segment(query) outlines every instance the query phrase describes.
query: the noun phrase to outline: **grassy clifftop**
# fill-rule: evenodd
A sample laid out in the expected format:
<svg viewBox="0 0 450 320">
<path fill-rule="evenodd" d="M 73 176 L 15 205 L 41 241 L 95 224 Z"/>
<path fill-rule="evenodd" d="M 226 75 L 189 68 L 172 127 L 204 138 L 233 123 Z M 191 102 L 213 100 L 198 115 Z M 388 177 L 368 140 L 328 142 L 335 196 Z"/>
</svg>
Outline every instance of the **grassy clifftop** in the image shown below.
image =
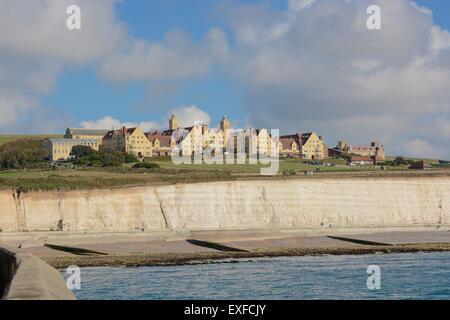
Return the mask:
<svg viewBox="0 0 450 320">
<path fill-rule="evenodd" d="M 0 171 L 0 189 L 11 189 L 25 191 L 40 190 L 44 191 L 53 190 L 72 190 L 95 189 L 123 188 L 140 186 L 185 183 L 190 183 L 255 179 L 308 179 L 333 178 L 338 179 L 352 177 L 358 178 L 375 177 L 435 176 L 450 175 L 450 169 L 430 170 L 426 171 L 406 170 L 385 171 L 377 170 L 368 171 L 361 170 L 320 172 L 305 175 L 301 170 L 294 175 L 285 176 L 282 171 L 276 176 L 271 177 L 261 176 L 256 168 L 249 168 L 250 172 L 226 170 L 203 169 L 199 168 L 195 169 L 180 168 L 176 169 L 163 169 L 151 170 L 127 168 L 92 168 L 72 169 L 66 168 L 55 170 L 20 170 Z"/>
<path fill-rule="evenodd" d="M 42 140 L 48 138 L 61 138 L 64 136 L 62 135 L 53 134 L 50 134 L 46 135 L 0 135 L 0 146 L 7 143 L 14 141 L 23 139 Z"/>
</svg>

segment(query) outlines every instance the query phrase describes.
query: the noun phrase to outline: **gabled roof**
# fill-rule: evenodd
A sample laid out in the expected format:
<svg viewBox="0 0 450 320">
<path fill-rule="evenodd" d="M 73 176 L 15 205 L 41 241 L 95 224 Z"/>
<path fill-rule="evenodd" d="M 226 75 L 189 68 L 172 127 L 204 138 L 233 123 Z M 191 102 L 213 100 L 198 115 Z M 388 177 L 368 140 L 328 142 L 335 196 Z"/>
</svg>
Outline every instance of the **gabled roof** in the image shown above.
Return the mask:
<svg viewBox="0 0 450 320">
<path fill-rule="evenodd" d="M 311 132 L 307 133 L 303 133 L 300 138 L 302 142 L 302 145 L 304 145 L 309 139 L 313 133 Z"/>
<path fill-rule="evenodd" d="M 102 135 L 102 136 L 106 134 L 109 131 L 106 129 L 93 129 L 75 128 L 67 128 L 67 130 L 66 131 L 71 134 L 86 135 L 98 135 L 98 136 Z"/>
<path fill-rule="evenodd" d="M 160 147 L 170 147 L 171 145 L 171 135 L 164 135 L 160 132 L 159 131 L 155 131 L 153 132 L 149 132 L 145 133 L 145 134 L 149 141 L 153 143 L 157 138 L 160 142 Z"/>
<path fill-rule="evenodd" d="M 161 132 L 157 131 L 152 131 L 154 132 L 145 132 L 144 134 L 148 139 L 150 142 L 154 142 L 156 139 L 157 138 L 161 136 Z"/>
<path fill-rule="evenodd" d="M 81 143 L 98 143 L 98 140 L 94 139 L 74 139 L 56 138 L 50 138 L 45 140 L 45 141 L 49 141 L 52 143 L 70 143 L 74 144 Z"/>
<path fill-rule="evenodd" d="M 133 134 L 137 128 L 138 127 L 131 128 L 127 128 L 123 127 L 125 128 L 115 130 L 111 130 L 106 133 L 104 137 L 105 138 L 110 138 L 115 135 L 122 135 L 129 136 Z"/>
<path fill-rule="evenodd" d="M 289 138 L 283 137 L 285 138 L 280 138 L 279 141 L 282 145 L 282 147 L 284 150 L 289 149 L 289 150 L 292 149 L 292 145 L 294 142 L 298 144 L 294 138 Z"/>
<path fill-rule="evenodd" d="M 160 140 L 160 146 L 163 147 L 170 147 L 171 145 L 171 137 L 169 136 L 161 136 L 157 138 Z"/>
<path fill-rule="evenodd" d="M 136 131 L 137 127 L 133 127 L 135 128 L 125 128 L 125 134 L 127 135 L 131 135 Z"/>
<path fill-rule="evenodd" d="M 292 139 L 297 142 L 298 145 L 301 146 L 304 144 L 301 138 L 301 134 L 299 133 L 294 133 L 296 134 L 284 135 L 280 136 L 280 142 L 282 138 L 283 139 Z"/>
</svg>

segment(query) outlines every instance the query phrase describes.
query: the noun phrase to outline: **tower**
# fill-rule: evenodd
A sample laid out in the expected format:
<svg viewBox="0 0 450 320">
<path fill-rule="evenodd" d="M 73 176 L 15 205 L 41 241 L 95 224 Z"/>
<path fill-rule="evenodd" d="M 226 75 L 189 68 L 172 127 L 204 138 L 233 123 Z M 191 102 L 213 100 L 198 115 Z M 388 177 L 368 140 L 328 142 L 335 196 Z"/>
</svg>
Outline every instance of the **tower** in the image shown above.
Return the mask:
<svg viewBox="0 0 450 320">
<path fill-rule="evenodd" d="M 220 129 L 222 130 L 224 137 L 224 148 L 226 149 L 228 141 L 228 137 L 229 133 L 228 131 L 230 128 L 230 121 L 228 120 L 226 115 L 225 114 L 220 122 Z"/>
<path fill-rule="evenodd" d="M 170 119 L 169 120 L 169 129 L 171 130 L 175 130 L 179 128 L 179 123 L 178 119 L 176 115 L 172 115 Z"/>
<path fill-rule="evenodd" d="M 230 121 L 228 120 L 226 115 L 224 115 L 220 123 L 220 129 L 225 132 L 226 130 L 230 128 Z"/>
<path fill-rule="evenodd" d="M 339 141 L 338 144 L 338 148 L 340 151 L 344 151 L 344 152 L 348 151 L 349 145 L 347 141 Z"/>
</svg>

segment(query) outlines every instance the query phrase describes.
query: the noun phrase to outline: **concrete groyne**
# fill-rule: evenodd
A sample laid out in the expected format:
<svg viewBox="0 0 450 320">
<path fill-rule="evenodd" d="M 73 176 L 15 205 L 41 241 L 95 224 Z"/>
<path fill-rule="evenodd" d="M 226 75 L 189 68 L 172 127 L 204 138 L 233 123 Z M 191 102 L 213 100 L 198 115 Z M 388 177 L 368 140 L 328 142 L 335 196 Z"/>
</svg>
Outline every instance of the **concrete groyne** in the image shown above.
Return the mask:
<svg viewBox="0 0 450 320">
<path fill-rule="evenodd" d="M 0 248 L 0 299 L 5 296 L 9 289 L 12 280 L 17 268 L 17 263 L 16 258 L 14 254 L 8 250 Z"/>
<path fill-rule="evenodd" d="M 7 232 L 30 231 L 64 231 L 87 232 L 174 231 L 245 229 L 310 228 L 354 228 L 450 225 L 450 176 L 417 177 L 381 177 L 359 178 L 354 177 L 306 179 L 234 181 L 186 184 L 106 190 L 66 191 L 17 193 L 13 191 L 0 191 L 0 230 Z"/>
<path fill-rule="evenodd" d="M 4 248 L 0 248 L 0 299 L 15 300 L 70 300 L 75 299 L 74 295 L 68 290 L 64 281 L 58 271 L 38 258 L 30 254 L 16 254 Z"/>
</svg>

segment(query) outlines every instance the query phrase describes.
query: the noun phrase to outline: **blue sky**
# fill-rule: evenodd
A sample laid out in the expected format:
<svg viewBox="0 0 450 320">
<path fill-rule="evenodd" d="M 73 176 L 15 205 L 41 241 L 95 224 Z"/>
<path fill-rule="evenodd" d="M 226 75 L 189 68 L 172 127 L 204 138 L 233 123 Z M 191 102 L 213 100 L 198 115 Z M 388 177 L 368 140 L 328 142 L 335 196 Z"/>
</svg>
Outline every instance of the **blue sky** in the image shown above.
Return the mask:
<svg viewBox="0 0 450 320">
<path fill-rule="evenodd" d="M 308 0 L 189 0 L 142 1 L 134 0 L 100 0 L 94 5 L 84 0 L 50 1 L 42 10 L 45 21 L 20 7 L 13 0 L 0 0 L 0 5 L 21 17 L 15 20 L 9 28 L 17 38 L 3 36 L 0 46 L 0 110 L 5 115 L 0 122 L 0 133 L 56 132 L 70 126 L 133 124 L 144 124 L 148 127 L 165 125 L 168 114 L 177 109 L 189 121 L 198 117 L 215 125 L 224 113 L 238 126 L 280 128 L 282 133 L 316 131 L 324 135 L 331 146 L 341 138 L 360 144 L 373 139 L 380 139 L 390 153 L 421 156 L 428 154 L 439 157 L 450 157 L 450 130 L 450 116 L 449 97 L 440 86 L 450 79 L 449 37 L 450 23 L 450 1 L 417 0 L 417 5 L 431 9 L 432 15 L 405 0 L 393 4 L 385 0 L 366 1 Z M 50 24 L 53 28 L 68 15 L 55 16 L 53 23 L 50 15 L 63 10 L 65 2 L 78 3 L 82 10 L 82 29 L 78 34 L 38 27 L 25 31 L 24 25 L 35 21 L 35 26 Z M 373 2 L 381 7 L 383 29 L 377 33 L 369 33 L 358 26 L 366 17 L 365 8 Z M 26 37 L 43 40 L 30 43 L 17 39 Z M 431 42 L 438 43 L 439 49 L 430 49 Z M 423 57 L 422 65 L 417 66 L 417 57 Z M 4 74 L 17 74 L 12 81 Z"/>
<path fill-rule="evenodd" d="M 74 116 L 75 121 L 80 122 L 84 120 L 110 115 L 126 121 L 138 121 L 142 118 L 158 120 L 166 116 L 166 110 L 182 105 L 196 105 L 204 107 L 216 122 L 225 114 L 233 119 L 243 119 L 246 115 L 242 106 L 244 95 L 241 84 L 234 82 L 232 78 L 224 72 L 218 70 L 207 76 L 191 80 L 178 86 L 176 90 L 169 95 L 155 98 L 150 97 L 152 89 L 141 83 L 134 83 L 119 85 L 108 83 L 99 78 L 95 66 L 66 70 L 59 79 L 57 87 L 51 95 L 46 97 L 45 104 L 62 107 L 69 112 L 77 110 Z M 150 1 L 133 0 L 119 2 L 116 6 L 117 16 L 130 28 L 130 32 L 137 38 L 149 39 L 160 42 L 166 33 L 173 30 L 182 30 L 188 33 L 195 40 L 200 39 L 210 28 L 218 25 L 214 18 L 218 16 L 217 11 L 218 1 L 203 0 L 182 1 L 178 0 Z M 247 3 L 257 3 L 257 1 L 247 1 Z"/>
<path fill-rule="evenodd" d="M 216 123 L 224 113 L 232 119 L 244 119 L 247 115 L 243 107 L 246 92 L 241 88 L 244 84 L 235 82 L 226 72 L 218 71 L 208 76 L 185 83 L 172 95 L 154 100 L 148 98 L 148 88 L 143 83 L 134 83 L 121 86 L 115 86 L 99 79 L 95 68 L 77 68 L 65 72 L 60 78 L 55 92 L 47 98 L 46 103 L 57 106 L 63 106 L 67 111 L 78 110 L 74 116 L 77 122 L 110 114 L 125 121 L 137 121 L 142 117 L 158 119 L 167 115 L 165 110 L 181 105 L 197 105 L 205 108 Z M 173 0 L 157 1 L 125 0 L 117 4 L 116 11 L 119 18 L 127 24 L 134 36 L 159 42 L 169 30 L 182 30 L 190 34 L 193 39 L 200 39 L 210 28 L 218 25 L 224 27 L 219 18 L 218 7 L 221 2 L 212 0 L 193 0 L 187 1 Z M 435 23 L 450 30 L 450 2 L 439 0 L 423 0 L 416 3 L 432 9 Z M 287 7 L 284 0 L 266 4 L 279 9 Z M 258 4 L 263 1 L 242 1 L 242 3 Z"/>
</svg>

